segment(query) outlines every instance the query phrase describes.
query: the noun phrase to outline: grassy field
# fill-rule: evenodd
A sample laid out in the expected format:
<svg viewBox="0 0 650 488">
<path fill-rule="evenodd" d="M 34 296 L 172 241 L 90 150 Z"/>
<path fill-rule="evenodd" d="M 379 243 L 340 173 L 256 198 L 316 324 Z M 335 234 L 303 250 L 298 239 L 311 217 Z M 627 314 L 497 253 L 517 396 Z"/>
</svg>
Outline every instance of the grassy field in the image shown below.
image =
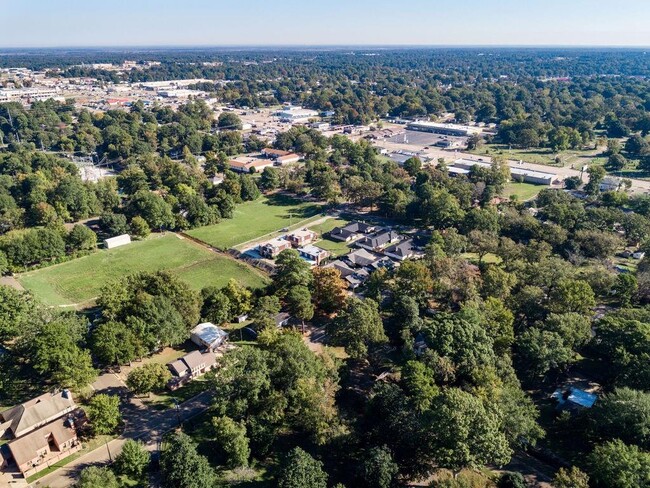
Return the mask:
<svg viewBox="0 0 650 488">
<path fill-rule="evenodd" d="M 478 155 L 492 156 L 499 155 L 514 160 L 522 160 L 529 163 L 548 165 L 558 167 L 568 167 L 573 166 L 577 169 L 586 164 L 604 164 L 607 158 L 599 156 L 602 151 L 598 150 L 568 150 L 557 153 L 548 148 L 530 149 L 509 149 L 508 146 L 492 144 L 489 144 L 480 146 L 471 152 Z M 560 156 L 561 162 L 559 166 L 555 161 L 556 156 Z"/>
<path fill-rule="evenodd" d="M 48 305 L 56 305 L 83 304 L 98 296 L 101 288 L 104 284 L 125 275 L 140 271 L 151 272 L 161 270 L 168 270 L 187 282 L 191 287 L 198 290 L 208 285 L 224 286 L 230 278 L 235 278 L 246 286 L 261 287 L 266 279 L 259 273 L 244 264 L 228 258 L 220 256 L 191 242 L 179 238 L 172 233 L 164 236 L 156 235 L 146 240 L 108 251 L 101 250 L 91 255 L 58 265 L 18 275 L 18 281 L 38 298 Z"/>
<path fill-rule="evenodd" d="M 548 187 L 544 185 L 538 185 L 529 183 L 513 182 L 506 186 L 504 193 L 506 197 L 516 196 L 518 201 L 526 201 L 536 197 L 540 191 Z"/>
<path fill-rule="evenodd" d="M 226 249 L 264 236 L 286 227 L 293 226 L 319 215 L 322 209 L 319 205 L 294 199 L 284 195 L 277 194 L 267 197 L 263 197 L 255 201 L 241 204 L 236 207 L 233 219 L 225 220 L 215 225 L 194 229 L 187 233 L 192 236 L 220 249 Z"/>
</svg>

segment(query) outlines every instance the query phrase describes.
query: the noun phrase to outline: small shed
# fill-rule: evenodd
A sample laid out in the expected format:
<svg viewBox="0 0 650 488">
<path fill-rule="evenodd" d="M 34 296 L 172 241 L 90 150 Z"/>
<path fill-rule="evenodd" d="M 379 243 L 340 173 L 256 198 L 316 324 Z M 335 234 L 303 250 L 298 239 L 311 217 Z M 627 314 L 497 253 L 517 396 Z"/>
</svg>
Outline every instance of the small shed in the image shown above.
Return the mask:
<svg viewBox="0 0 650 488">
<path fill-rule="evenodd" d="M 130 235 L 126 234 L 121 235 L 110 238 L 104 240 L 104 247 L 107 249 L 111 249 L 125 245 L 130 244 L 131 240 Z"/>
</svg>

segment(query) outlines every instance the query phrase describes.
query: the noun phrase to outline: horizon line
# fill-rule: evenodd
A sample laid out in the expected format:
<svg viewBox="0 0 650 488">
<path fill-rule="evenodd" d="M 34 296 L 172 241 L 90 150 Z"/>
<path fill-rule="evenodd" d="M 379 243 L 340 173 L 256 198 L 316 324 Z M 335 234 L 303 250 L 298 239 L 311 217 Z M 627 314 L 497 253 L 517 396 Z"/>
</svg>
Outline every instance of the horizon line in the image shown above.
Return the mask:
<svg viewBox="0 0 650 488">
<path fill-rule="evenodd" d="M 527 49 L 553 48 L 558 49 L 650 49 L 650 45 L 632 45 L 622 44 L 618 45 L 596 44 L 370 44 L 352 43 L 350 44 L 154 44 L 148 45 L 144 44 L 120 45 L 68 45 L 46 46 L 0 46 L 0 50 L 62 50 L 66 49 L 95 50 L 113 50 L 117 49 L 124 50 L 149 49 L 249 49 L 253 50 L 274 49 L 344 49 L 348 48 L 365 49 L 415 49 L 419 48 L 438 49 L 446 48 L 459 49 L 506 49 L 510 48 Z"/>
</svg>

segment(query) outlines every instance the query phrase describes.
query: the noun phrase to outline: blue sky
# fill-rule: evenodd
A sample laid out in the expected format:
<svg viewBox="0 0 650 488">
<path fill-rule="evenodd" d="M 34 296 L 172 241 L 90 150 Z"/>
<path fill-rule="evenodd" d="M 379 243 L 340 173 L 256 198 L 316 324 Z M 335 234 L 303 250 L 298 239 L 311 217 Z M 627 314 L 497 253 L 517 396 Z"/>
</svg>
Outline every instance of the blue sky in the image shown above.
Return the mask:
<svg viewBox="0 0 650 488">
<path fill-rule="evenodd" d="M 0 0 L 0 47 L 91 46 L 214 45 L 553 45 L 650 46 L 650 0 L 628 0 L 619 2 L 597 0 L 259 0 Z"/>
</svg>

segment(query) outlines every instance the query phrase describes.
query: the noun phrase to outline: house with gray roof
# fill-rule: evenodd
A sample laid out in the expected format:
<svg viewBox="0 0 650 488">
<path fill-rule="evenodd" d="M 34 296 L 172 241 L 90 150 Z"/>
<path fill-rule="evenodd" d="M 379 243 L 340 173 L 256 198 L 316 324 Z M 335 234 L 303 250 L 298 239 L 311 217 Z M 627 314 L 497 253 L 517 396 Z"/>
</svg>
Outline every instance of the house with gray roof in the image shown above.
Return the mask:
<svg viewBox="0 0 650 488">
<path fill-rule="evenodd" d="M 174 390 L 182 386 L 193 379 L 201 376 L 215 367 L 217 363 L 217 358 L 214 352 L 209 350 L 205 352 L 195 351 L 191 352 L 173 362 L 166 364 L 172 374 L 172 378 L 167 385 L 169 389 Z"/>
</svg>

